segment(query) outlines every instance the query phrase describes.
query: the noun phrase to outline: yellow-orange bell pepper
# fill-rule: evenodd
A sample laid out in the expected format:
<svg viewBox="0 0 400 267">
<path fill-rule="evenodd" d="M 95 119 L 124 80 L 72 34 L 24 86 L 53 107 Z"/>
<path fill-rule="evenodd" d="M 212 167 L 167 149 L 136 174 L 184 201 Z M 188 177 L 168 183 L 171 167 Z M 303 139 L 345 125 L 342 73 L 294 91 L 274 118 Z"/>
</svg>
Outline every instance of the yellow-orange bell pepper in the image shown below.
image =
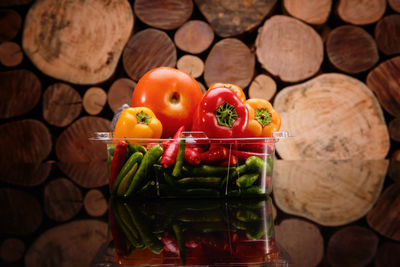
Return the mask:
<svg viewBox="0 0 400 267">
<path fill-rule="evenodd" d="M 244 102 L 249 110 L 249 120 L 245 135 L 248 137 L 272 137 L 272 132 L 279 131 L 281 124 L 281 118 L 279 114 L 272 106 L 270 102 L 264 99 L 256 98 L 250 98 Z"/>
<path fill-rule="evenodd" d="M 152 111 L 152 110 L 146 107 L 132 107 L 124 110 L 121 114 L 116 124 L 113 136 L 115 138 L 160 138 L 162 134 L 162 130 L 163 128 L 161 123 Z"/>
</svg>

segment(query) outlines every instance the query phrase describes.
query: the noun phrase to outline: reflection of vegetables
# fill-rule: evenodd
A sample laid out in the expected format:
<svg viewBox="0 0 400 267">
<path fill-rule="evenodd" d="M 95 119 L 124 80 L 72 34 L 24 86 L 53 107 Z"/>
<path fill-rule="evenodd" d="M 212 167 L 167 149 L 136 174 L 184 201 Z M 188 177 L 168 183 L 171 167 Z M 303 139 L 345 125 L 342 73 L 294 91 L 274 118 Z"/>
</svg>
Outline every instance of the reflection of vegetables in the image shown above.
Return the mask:
<svg viewBox="0 0 400 267">
<path fill-rule="evenodd" d="M 162 133 L 162 127 L 161 123 L 157 118 L 153 112 L 153 111 L 146 107 L 137 107 L 133 108 L 128 108 L 123 111 L 120 116 L 117 122 L 114 132 L 113 137 L 116 138 L 160 138 Z"/>
<path fill-rule="evenodd" d="M 130 156 L 121 169 L 112 186 L 112 191 L 110 191 L 114 194 L 116 193 L 117 189 L 120 184 L 122 180 L 128 173 L 132 168 L 133 166 L 141 161 L 143 157 L 143 154 L 140 152 L 135 152 Z"/>
<path fill-rule="evenodd" d="M 202 99 L 198 108 L 194 114 L 192 131 L 203 131 L 207 137 L 222 138 L 227 138 L 242 137 L 247 127 L 248 121 L 248 111 L 246 107 L 232 90 L 225 88 L 216 88 L 206 92 Z"/>
<path fill-rule="evenodd" d="M 279 114 L 272 106 L 270 102 L 264 99 L 252 98 L 244 102 L 248 108 L 249 114 L 249 120 L 248 125 L 246 131 L 246 137 L 271 137 L 273 132 L 279 131 L 281 123 L 281 119 Z"/>
<path fill-rule="evenodd" d="M 125 141 L 121 140 L 117 143 L 114 153 L 112 162 L 110 168 L 109 188 L 111 190 L 115 181 L 115 180 L 123 165 L 125 160 L 128 147 L 128 145 Z"/>
<path fill-rule="evenodd" d="M 141 188 L 148 177 L 148 173 L 153 165 L 155 163 L 156 163 L 159 158 L 162 154 L 163 150 L 160 145 L 156 145 L 152 147 L 151 147 L 144 156 L 138 169 L 136 172 L 128 189 L 124 195 L 124 197 L 128 197 L 134 192 L 135 192 Z"/>
<path fill-rule="evenodd" d="M 171 166 L 175 163 L 177 155 L 178 155 L 179 148 L 179 144 L 182 136 L 182 134 L 185 128 L 184 126 L 181 126 L 174 135 L 172 140 L 168 141 L 164 150 L 164 152 L 162 156 L 160 164 L 165 168 L 167 168 Z"/>
<path fill-rule="evenodd" d="M 172 228 L 174 232 L 178 245 L 180 258 L 181 258 L 182 265 L 185 265 L 186 263 L 186 256 L 185 241 L 180 226 L 177 224 L 173 224 Z"/>
<path fill-rule="evenodd" d="M 117 220 L 116 216 L 115 212 L 116 213 L 115 209 L 111 209 L 109 213 L 109 221 L 110 229 L 113 239 L 113 241 L 116 251 L 118 255 L 122 256 L 126 255 L 128 250 L 124 233 L 122 231 L 121 226 L 121 222 Z"/>
</svg>

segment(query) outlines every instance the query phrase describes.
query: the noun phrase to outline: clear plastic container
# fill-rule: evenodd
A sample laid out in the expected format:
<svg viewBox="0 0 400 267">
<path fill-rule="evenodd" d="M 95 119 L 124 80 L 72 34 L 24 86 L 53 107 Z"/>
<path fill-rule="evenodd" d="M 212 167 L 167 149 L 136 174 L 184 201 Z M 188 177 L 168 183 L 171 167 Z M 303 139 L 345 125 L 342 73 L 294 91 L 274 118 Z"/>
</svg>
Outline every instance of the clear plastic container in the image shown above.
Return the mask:
<svg viewBox="0 0 400 267">
<path fill-rule="evenodd" d="M 275 143 L 281 139 L 289 137 L 287 132 L 277 132 L 270 138 L 228 138 L 218 139 L 206 137 L 202 132 L 184 132 L 183 145 L 186 153 L 182 160 L 176 160 L 172 165 L 168 166 L 162 164 L 160 151 L 165 151 L 172 139 L 123 139 L 130 144 L 129 152 L 142 151 L 144 157 L 130 181 L 123 183 L 118 182 L 113 194 L 125 197 L 245 197 L 265 196 L 272 192 L 272 174 L 275 149 Z M 108 157 L 111 165 L 116 144 L 120 140 L 112 138 L 112 133 L 104 132 L 98 132 L 92 140 L 104 141 L 107 145 Z M 156 157 L 152 157 L 154 150 L 158 153 Z M 152 158 L 150 163 L 148 158 Z"/>
<path fill-rule="evenodd" d="M 127 202 L 120 199 L 113 198 L 110 202 L 110 242 L 100 256 L 94 263 L 94 266 L 288 266 L 289 256 L 275 241 L 271 198 L 261 198 L 244 199 L 211 199 L 199 201 L 194 199 L 187 199 L 183 201 L 179 199 L 173 199 L 131 200 Z"/>
</svg>

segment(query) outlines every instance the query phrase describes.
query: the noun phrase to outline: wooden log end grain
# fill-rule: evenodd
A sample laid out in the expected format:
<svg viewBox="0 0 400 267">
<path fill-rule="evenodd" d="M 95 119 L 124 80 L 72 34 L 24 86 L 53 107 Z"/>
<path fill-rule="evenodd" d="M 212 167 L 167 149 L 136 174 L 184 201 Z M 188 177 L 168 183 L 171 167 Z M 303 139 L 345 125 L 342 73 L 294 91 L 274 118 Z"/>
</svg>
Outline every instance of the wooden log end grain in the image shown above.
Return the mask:
<svg viewBox="0 0 400 267">
<path fill-rule="evenodd" d="M 337 5 L 336 8 L 338 16 L 345 22 L 356 25 L 365 25 L 374 23 L 378 21 L 384 14 L 386 10 L 386 0 L 370 0 L 366 2 L 362 1 L 344 0 L 340 0 Z"/>
<path fill-rule="evenodd" d="M 106 161 L 107 159 L 106 145 L 99 141 L 88 140 L 93 137 L 95 132 L 105 132 L 109 131 L 110 121 L 99 117 L 86 116 L 79 119 L 72 124 L 60 134 L 56 142 L 55 151 L 58 159 L 63 162 L 79 162 L 102 161 Z"/>
<path fill-rule="evenodd" d="M 329 33 L 326 43 L 326 49 L 329 60 L 336 68 L 344 72 L 352 74 L 356 74 L 370 69 L 378 62 L 379 58 L 378 50 L 374 39 L 365 30 L 358 26 L 344 25 L 336 28 Z"/>
<path fill-rule="evenodd" d="M 398 34 L 400 31 L 400 14 L 394 14 L 386 16 L 377 23 L 375 27 L 375 37 L 377 45 L 380 51 L 381 51 L 386 55 L 394 55 L 400 53 L 400 34 Z"/>
<path fill-rule="evenodd" d="M 400 0 L 388 0 L 388 3 L 389 5 L 395 12 L 400 13 Z"/>
<path fill-rule="evenodd" d="M 390 121 L 388 126 L 389 130 L 390 137 L 395 141 L 400 142 L 400 117 L 396 118 L 395 118 Z"/>
<path fill-rule="evenodd" d="M 177 28 L 187 21 L 191 17 L 193 10 L 193 4 L 192 0 L 154 0 L 150 1 L 144 0 L 136 0 L 134 6 L 135 13 L 140 20 L 149 26 L 165 30 L 172 30 Z"/>
<path fill-rule="evenodd" d="M 254 76 L 255 62 L 255 56 L 243 42 L 235 38 L 227 38 L 215 43 L 206 59 L 205 64 L 204 79 L 206 83 L 207 87 L 209 87 L 213 84 L 218 82 L 235 84 L 242 88 L 246 88 Z"/>
<path fill-rule="evenodd" d="M 84 199 L 84 207 L 87 213 L 91 216 L 96 217 L 104 215 L 108 208 L 108 204 L 107 201 L 101 191 L 100 191 L 96 189 L 91 189 L 93 190 L 88 191 L 85 196 Z"/>
<path fill-rule="evenodd" d="M 323 60 L 323 43 L 319 34 L 310 26 L 294 18 L 281 15 L 275 15 L 267 20 L 259 30 L 256 41 L 256 52 L 257 58 L 264 69 L 274 76 L 278 76 L 283 82 L 298 82 L 311 77 L 316 74 L 319 70 Z M 297 45 L 301 42 L 301 46 Z"/>
<path fill-rule="evenodd" d="M 390 159 L 388 171 L 388 175 L 392 180 L 396 182 L 400 182 L 400 149 L 398 149 L 393 152 Z"/>
<path fill-rule="evenodd" d="M 13 42 L 4 42 L 0 44 L 0 63 L 7 67 L 13 67 L 18 65 L 22 62 L 23 58 L 23 54 L 21 48 L 17 43 Z"/>
<path fill-rule="evenodd" d="M 19 190 L 8 188 L 0 188 L 0 212 L 1 218 L 7 218 L 0 221 L 0 234 L 4 234 L 25 235 L 33 233 L 38 229 L 42 222 L 43 213 L 38 200 L 28 193 Z"/>
<path fill-rule="evenodd" d="M 22 258 L 24 254 L 25 250 L 25 245 L 23 241 L 17 238 L 8 238 L 3 241 L 0 246 L 0 259 L 1 259 L 6 262 L 16 262 Z"/>
<path fill-rule="evenodd" d="M 283 159 L 335 159 L 339 160 L 352 159 L 384 159 L 389 150 L 390 140 L 388 131 L 381 107 L 371 90 L 362 82 L 350 76 L 336 73 L 330 73 L 320 75 L 313 79 L 301 84 L 287 87 L 278 92 L 274 100 L 274 107 L 280 113 L 282 121 L 281 129 L 288 132 L 296 138 L 276 143 L 276 150 Z"/>
<path fill-rule="evenodd" d="M 255 77 L 255 78 L 250 85 L 248 92 L 249 96 L 249 98 L 262 98 L 267 100 L 271 100 L 274 96 L 276 92 L 277 88 L 276 82 L 270 76 L 263 74 L 259 74 L 259 75 Z"/>
<path fill-rule="evenodd" d="M 135 81 L 138 81 L 145 73 L 154 68 L 162 66 L 175 67 L 177 59 L 177 55 L 176 48 L 173 42 L 165 32 L 158 30 L 149 28 L 134 34 L 128 42 L 124 50 L 122 59 L 124 68 L 129 77 Z"/>
<path fill-rule="evenodd" d="M 11 9 L 0 9 L 0 43 L 7 41 L 9 41 L 15 38 L 21 27 L 22 21 L 21 16 L 15 11 Z"/>
<path fill-rule="evenodd" d="M 82 108 L 82 99 L 80 95 L 74 88 L 67 84 L 63 83 L 56 83 L 49 86 L 46 90 L 43 95 L 43 104 L 42 108 L 43 116 L 46 121 L 52 125 L 60 127 L 66 126 L 76 119 L 80 115 Z"/>
<path fill-rule="evenodd" d="M 373 209 L 369 212 L 366 218 L 369 226 L 374 230 L 386 237 L 394 240 L 398 242 L 400 241 L 400 230 L 399 226 L 400 218 L 400 183 L 394 183 L 384 190 Z"/>
<path fill-rule="evenodd" d="M 28 4 L 33 0 L 0 0 L 0 6 L 4 7 L 7 6 L 7 7 L 9 6 L 13 6 L 24 5 Z"/>
<path fill-rule="evenodd" d="M 66 221 L 72 218 L 77 215 L 82 207 L 83 198 L 80 189 L 69 180 L 65 178 L 58 178 L 53 180 L 46 185 L 44 191 L 44 210 L 48 216 L 50 218 L 56 221 Z"/>
<path fill-rule="evenodd" d="M 47 127 L 40 121 L 31 119 L 24 120 L 14 121 L 0 125 L 1 138 L 0 139 L 0 162 L 3 164 L 7 164 L 12 162 L 31 163 L 40 163 L 50 154 L 52 146 L 52 142 L 50 133 Z"/>
<path fill-rule="evenodd" d="M 276 239 L 277 243 L 285 249 L 290 256 L 292 261 L 298 266 L 303 267 L 317 266 L 321 262 L 324 252 L 324 241 L 319 229 L 314 224 L 298 219 L 284 219 L 279 225 L 275 226 Z"/>
<path fill-rule="evenodd" d="M 327 21 L 330 14 L 332 4 L 332 0 L 311 0 L 313 1 L 305 0 L 284 0 L 283 5 L 284 9 L 292 16 L 297 18 L 309 24 L 316 25 L 322 25 Z"/>
<path fill-rule="evenodd" d="M 25 19 L 22 40 L 22 46 L 25 53 L 39 70 L 51 77 L 76 84 L 95 84 L 105 81 L 111 77 L 114 72 L 123 49 L 131 34 L 134 22 L 134 18 L 131 6 L 127 0 L 117 0 L 105 1 L 87 0 L 59 1 L 45 0 L 35 2 L 30 8 Z"/>
<path fill-rule="evenodd" d="M 208 90 L 206 88 L 201 82 L 197 81 L 197 83 L 198 83 L 200 88 L 201 88 L 203 94 Z"/>
<path fill-rule="evenodd" d="M 379 245 L 378 251 L 375 258 L 375 266 L 377 267 L 396 266 L 400 266 L 400 244 L 397 242 L 393 242 L 385 241 Z"/>
<path fill-rule="evenodd" d="M 204 70 L 204 63 L 199 57 L 191 55 L 183 55 L 177 62 L 177 69 L 178 69 L 187 73 L 193 77 L 193 78 L 197 78 L 201 76 L 203 74 Z"/>
<path fill-rule="evenodd" d="M 277 160 L 274 164 L 273 184 L 274 192 L 274 201 L 279 209 L 286 213 L 301 216 L 316 222 L 321 225 L 328 226 L 335 226 L 344 225 L 357 220 L 366 215 L 371 209 L 378 198 L 382 189 L 388 167 L 388 160 L 382 160 L 298 160 L 294 161 L 282 160 Z"/>
<path fill-rule="evenodd" d="M 95 257 L 101 246 L 106 242 L 107 236 L 107 223 L 97 220 L 76 220 L 71 222 L 54 227 L 41 234 L 33 243 L 27 251 L 25 257 L 25 266 L 29 267 L 38 266 L 90 266 L 91 262 Z"/>
<path fill-rule="evenodd" d="M 25 114 L 30 111 L 36 106 L 40 99 L 41 93 L 41 85 L 40 81 L 36 75 L 30 71 L 21 69 L 22 70 L 15 70 L 0 72 L 0 86 L 1 90 L 0 101 L 0 118 L 9 118 Z"/>
<path fill-rule="evenodd" d="M 378 237 L 375 233 L 368 229 L 360 226 L 348 226 L 343 228 L 342 228 L 333 234 L 329 240 L 327 247 L 327 260 L 331 266 L 367 266 L 373 259 L 376 253 L 379 241 Z"/>
<path fill-rule="evenodd" d="M 266 16 L 271 13 L 276 4 L 277 0 L 259 0 L 247 1 L 225 0 L 195 0 L 196 4 L 200 11 L 210 24 L 219 37 L 230 37 L 237 36 L 250 31 L 262 23 Z"/>
<path fill-rule="evenodd" d="M 47 179 L 49 175 L 53 165 L 50 163 L 29 163 L 13 162 L 15 163 L 0 164 L 0 180 L 7 183 L 27 187 L 33 187 L 41 184 Z"/>
<path fill-rule="evenodd" d="M 373 90 L 383 108 L 389 113 L 395 117 L 400 117 L 400 78 L 400 56 L 398 56 L 385 61 L 381 63 L 376 67 L 370 71 L 366 78 L 366 82 L 369 88 Z"/>
<path fill-rule="evenodd" d="M 132 96 L 134 89 L 136 86 L 136 82 L 130 79 L 126 78 L 121 78 L 114 81 L 109 89 L 108 94 L 108 104 L 112 110 L 114 112 L 115 112 L 125 104 L 131 105 L 132 100 Z"/>
<path fill-rule="evenodd" d="M 109 173 L 106 161 L 91 161 L 89 162 L 58 162 L 57 165 L 63 173 L 73 181 L 80 186 L 84 188 L 95 188 L 103 186 L 108 185 L 109 181 Z"/>
<path fill-rule="evenodd" d="M 98 87 L 90 87 L 85 93 L 83 97 L 83 106 L 87 113 L 91 115 L 96 115 L 100 113 L 103 109 L 107 101 L 107 94 L 102 88 Z"/>
<path fill-rule="evenodd" d="M 203 21 L 199 20 L 192 20 L 187 22 L 178 29 L 175 33 L 174 37 L 174 41 L 177 47 L 181 50 L 190 53 L 194 54 L 198 54 L 203 52 L 210 47 L 214 39 L 214 34 L 213 30 L 209 24 Z"/>
</svg>

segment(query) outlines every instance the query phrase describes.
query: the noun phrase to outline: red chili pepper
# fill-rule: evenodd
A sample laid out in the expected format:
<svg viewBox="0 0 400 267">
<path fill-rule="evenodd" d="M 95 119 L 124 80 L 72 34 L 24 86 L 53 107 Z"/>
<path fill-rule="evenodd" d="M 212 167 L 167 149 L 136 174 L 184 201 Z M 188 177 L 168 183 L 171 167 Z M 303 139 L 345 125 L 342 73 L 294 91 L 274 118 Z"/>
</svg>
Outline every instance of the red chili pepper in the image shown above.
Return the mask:
<svg viewBox="0 0 400 267">
<path fill-rule="evenodd" d="M 201 160 L 200 155 L 200 153 L 192 148 L 186 147 L 185 150 L 185 161 L 192 165 L 196 165 L 200 164 Z"/>
<path fill-rule="evenodd" d="M 220 166 L 225 166 L 227 167 L 232 166 L 236 166 L 238 162 L 238 160 L 236 156 L 236 155 L 231 154 L 230 157 L 226 158 L 223 162 L 220 163 Z"/>
<path fill-rule="evenodd" d="M 128 148 L 128 144 L 123 140 L 119 140 L 116 146 L 116 147 L 111 164 L 110 171 L 110 175 L 109 184 L 110 190 L 111 190 L 116 178 L 122 167 L 125 161 L 127 153 Z"/>
<path fill-rule="evenodd" d="M 259 143 L 242 143 L 238 146 L 238 150 L 242 150 L 254 152 L 265 153 L 272 153 L 274 150 L 274 143 L 272 142 L 265 143 L 261 142 Z"/>
<path fill-rule="evenodd" d="M 243 137 L 248 123 L 248 117 L 249 113 L 247 108 L 233 91 L 227 88 L 221 87 L 210 90 L 205 93 L 193 117 L 193 124 L 192 131 L 203 131 L 208 137 L 217 138 L 230 138 Z"/>
<path fill-rule="evenodd" d="M 245 161 L 248 157 L 253 156 L 260 157 L 258 158 L 264 159 L 271 155 L 272 154 L 266 153 L 260 153 L 256 152 L 244 151 L 232 149 L 231 152 L 231 154 L 236 156 L 238 161 Z"/>
<path fill-rule="evenodd" d="M 211 144 L 209 150 L 201 153 L 200 156 L 201 162 L 209 163 L 220 162 L 226 159 L 228 155 L 228 149 L 225 147 L 221 145 L 219 145 Z"/>
<path fill-rule="evenodd" d="M 174 135 L 172 140 L 166 144 L 166 149 L 165 149 L 161 159 L 160 164 L 165 168 L 167 168 L 171 166 L 175 163 L 176 159 L 179 149 L 179 143 L 181 139 L 182 134 L 184 130 L 184 126 L 181 126 Z"/>
</svg>

